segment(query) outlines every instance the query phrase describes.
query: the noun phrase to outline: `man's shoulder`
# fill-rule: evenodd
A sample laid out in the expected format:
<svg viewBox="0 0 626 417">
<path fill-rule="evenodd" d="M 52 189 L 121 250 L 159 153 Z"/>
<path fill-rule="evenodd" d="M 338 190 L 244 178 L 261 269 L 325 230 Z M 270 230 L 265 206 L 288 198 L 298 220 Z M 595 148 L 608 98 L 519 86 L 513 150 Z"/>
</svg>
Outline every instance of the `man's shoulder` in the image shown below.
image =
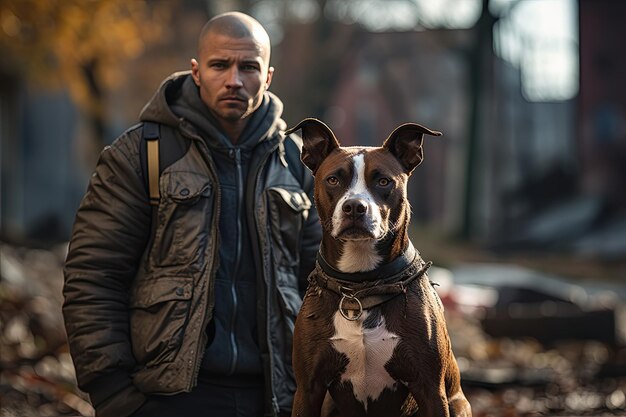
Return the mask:
<svg viewBox="0 0 626 417">
<path fill-rule="evenodd" d="M 141 122 L 131 126 L 125 130 L 112 142 L 110 146 L 114 148 L 127 146 L 132 143 L 138 143 L 138 139 L 140 139 L 142 134 L 143 122 Z"/>
<path fill-rule="evenodd" d="M 103 154 L 109 154 L 109 158 L 118 159 L 120 156 L 125 158 L 132 165 L 136 168 L 138 168 L 140 163 L 140 157 L 142 138 L 143 123 L 138 123 L 131 126 L 124 131 L 107 146 L 103 149 Z"/>
<path fill-rule="evenodd" d="M 285 158 L 289 169 L 301 185 L 306 190 L 312 190 L 313 178 L 311 173 L 301 161 L 301 152 L 303 144 L 302 138 L 298 135 L 294 133 L 291 133 L 287 135 L 286 134 L 283 142 L 283 146 L 285 154 Z"/>
<path fill-rule="evenodd" d="M 303 141 L 302 138 L 298 135 L 294 133 L 290 133 L 292 134 L 285 135 L 285 139 L 284 141 L 286 148 L 289 147 L 293 148 L 293 147 L 297 148 L 298 152 L 302 152 L 301 151 L 303 145 Z"/>
<path fill-rule="evenodd" d="M 124 131 L 111 143 L 110 147 L 124 148 L 126 147 L 139 148 L 145 138 L 145 132 L 146 126 L 151 125 L 152 130 L 156 130 L 159 140 L 165 134 L 166 137 L 171 136 L 171 131 L 162 127 L 162 123 L 142 121 L 131 126 Z"/>
</svg>

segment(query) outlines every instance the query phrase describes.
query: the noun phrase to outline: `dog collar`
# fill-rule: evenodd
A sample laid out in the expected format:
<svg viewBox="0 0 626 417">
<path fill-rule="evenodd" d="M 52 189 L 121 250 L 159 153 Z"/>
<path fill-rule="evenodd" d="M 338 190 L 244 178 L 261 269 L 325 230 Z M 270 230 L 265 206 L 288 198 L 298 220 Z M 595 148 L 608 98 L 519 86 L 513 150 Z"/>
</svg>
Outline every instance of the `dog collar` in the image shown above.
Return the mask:
<svg viewBox="0 0 626 417">
<path fill-rule="evenodd" d="M 331 266 L 324 258 L 320 251 L 317 255 L 317 262 L 319 266 L 326 275 L 339 280 L 356 283 L 360 283 L 368 281 L 380 281 L 378 280 L 392 281 L 395 276 L 402 273 L 405 270 L 419 257 L 419 253 L 414 247 L 410 241 L 405 252 L 397 258 L 391 262 L 380 266 L 373 270 L 364 272 L 346 273 L 339 271 Z"/>
<path fill-rule="evenodd" d="M 309 276 L 310 289 L 319 288 L 330 291 L 340 296 L 338 310 L 344 318 L 351 321 L 358 320 L 361 316 L 362 312 L 384 303 L 401 294 L 406 294 L 409 285 L 419 278 L 425 275 L 432 262 L 424 262 L 414 248 L 410 246 L 400 262 L 392 261 L 384 271 L 394 271 L 396 274 L 386 275 L 378 269 L 373 272 L 377 274 L 366 273 L 370 279 L 366 281 L 361 273 L 353 273 L 347 274 L 339 272 L 326 263 L 319 254 L 316 270 Z M 352 278 L 347 280 L 341 278 L 345 276 Z"/>
</svg>

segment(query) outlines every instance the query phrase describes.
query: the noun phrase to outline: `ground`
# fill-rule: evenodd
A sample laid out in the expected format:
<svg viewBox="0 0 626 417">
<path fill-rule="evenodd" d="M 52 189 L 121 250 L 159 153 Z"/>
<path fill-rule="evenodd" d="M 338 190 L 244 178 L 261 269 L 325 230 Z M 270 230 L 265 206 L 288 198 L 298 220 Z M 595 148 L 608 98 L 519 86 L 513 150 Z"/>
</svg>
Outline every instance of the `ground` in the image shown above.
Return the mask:
<svg viewBox="0 0 626 417">
<path fill-rule="evenodd" d="M 540 342 L 530 336 L 494 337 L 484 331 L 485 312 L 480 308 L 463 306 L 450 297 L 444 297 L 449 331 L 462 374 L 464 390 L 472 406 L 474 416 L 482 417 L 547 416 L 605 416 L 626 415 L 626 349 L 622 342 L 603 342 L 596 340 L 579 340 Z M 73 367 L 66 343 L 61 314 L 62 263 L 65 256 L 66 245 L 60 245 L 47 250 L 22 248 L 2 243 L 0 247 L 0 417 L 63 416 L 90 416 L 93 412 L 86 396 L 77 389 Z M 494 255 L 467 245 L 430 238 L 421 241 L 414 239 L 423 256 L 441 266 L 450 266 L 460 262 L 512 262 L 542 271 L 571 277 L 575 280 L 584 280 L 586 275 L 614 279 L 626 270 L 619 262 L 606 266 L 592 260 L 572 261 L 556 255 L 541 259 L 534 255 Z M 624 326 L 620 318 L 615 325 Z"/>
</svg>

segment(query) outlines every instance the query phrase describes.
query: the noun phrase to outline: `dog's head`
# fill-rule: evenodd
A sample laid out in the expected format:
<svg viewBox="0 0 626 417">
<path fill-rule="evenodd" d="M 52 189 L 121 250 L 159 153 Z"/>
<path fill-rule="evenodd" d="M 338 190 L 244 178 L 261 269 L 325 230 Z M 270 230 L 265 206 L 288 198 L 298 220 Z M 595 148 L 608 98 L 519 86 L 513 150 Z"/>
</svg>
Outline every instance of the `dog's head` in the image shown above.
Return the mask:
<svg viewBox="0 0 626 417">
<path fill-rule="evenodd" d="M 381 147 L 341 147 L 331 129 L 322 122 L 316 119 L 309 118 L 302 121 L 288 132 L 301 129 L 303 142 L 302 161 L 312 171 L 315 178 L 315 201 L 325 235 L 342 242 L 351 241 L 364 241 L 379 242 L 400 235 L 405 239 L 410 215 L 410 209 L 406 194 L 408 177 L 423 159 L 423 134 L 439 136 L 441 133 L 413 123 L 402 124 L 392 132 Z M 397 242 L 401 245 L 407 242 Z"/>
</svg>

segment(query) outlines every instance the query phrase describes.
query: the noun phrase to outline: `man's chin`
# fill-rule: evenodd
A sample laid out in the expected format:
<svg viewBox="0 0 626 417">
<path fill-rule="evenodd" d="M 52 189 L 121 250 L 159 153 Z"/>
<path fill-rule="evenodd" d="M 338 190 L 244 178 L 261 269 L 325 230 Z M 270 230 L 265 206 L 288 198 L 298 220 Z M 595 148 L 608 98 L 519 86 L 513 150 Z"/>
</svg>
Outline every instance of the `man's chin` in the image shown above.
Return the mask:
<svg viewBox="0 0 626 417">
<path fill-rule="evenodd" d="M 240 109 L 227 109 L 218 113 L 217 112 L 217 116 L 223 120 L 232 122 L 244 119 L 248 114 L 249 113 L 245 111 Z"/>
<path fill-rule="evenodd" d="M 216 113 L 217 117 L 221 119 L 228 122 L 237 122 L 245 119 L 253 113 L 253 110 L 249 109 L 233 108 L 228 108 Z"/>
</svg>

